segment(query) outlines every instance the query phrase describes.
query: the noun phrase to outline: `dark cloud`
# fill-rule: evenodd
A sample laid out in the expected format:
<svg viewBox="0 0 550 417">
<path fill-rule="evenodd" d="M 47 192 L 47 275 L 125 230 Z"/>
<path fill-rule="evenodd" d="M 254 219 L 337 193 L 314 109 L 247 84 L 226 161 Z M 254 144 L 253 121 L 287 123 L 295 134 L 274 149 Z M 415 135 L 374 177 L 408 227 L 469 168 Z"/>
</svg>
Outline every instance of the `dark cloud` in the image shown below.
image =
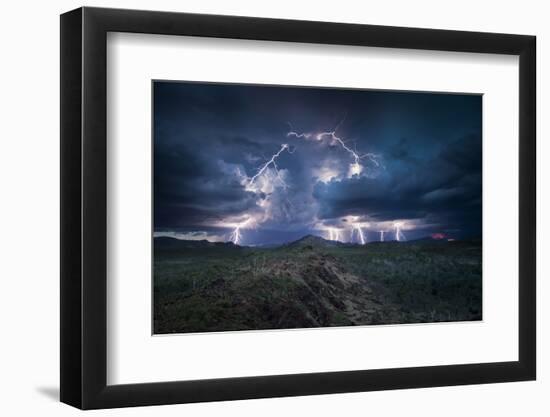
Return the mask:
<svg viewBox="0 0 550 417">
<path fill-rule="evenodd" d="M 233 166 L 218 156 L 210 157 L 208 153 L 198 152 L 183 146 L 155 150 L 154 176 L 155 212 L 155 226 L 160 228 L 181 227 L 186 225 L 201 224 L 210 219 L 223 217 L 227 215 L 237 214 L 255 207 L 255 195 L 244 189 L 232 171 Z"/>
<path fill-rule="evenodd" d="M 458 228 L 469 234 L 480 234 L 481 216 L 481 137 L 471 134 L 451 142 L 434 156 L 426 158 L 410 157 L 407 149 L 409 142 L 401 140 L 387 151 L 391 158 L 387 162 L 385 171 L 377 178 L 353 178 L 316 184 L 314 195 L 320 203 L 320 217 L 332 218 L 365 212 L 374 219 L 380 221 L 400 219 L 425 219 L 443 226 Z"/>
</svg>

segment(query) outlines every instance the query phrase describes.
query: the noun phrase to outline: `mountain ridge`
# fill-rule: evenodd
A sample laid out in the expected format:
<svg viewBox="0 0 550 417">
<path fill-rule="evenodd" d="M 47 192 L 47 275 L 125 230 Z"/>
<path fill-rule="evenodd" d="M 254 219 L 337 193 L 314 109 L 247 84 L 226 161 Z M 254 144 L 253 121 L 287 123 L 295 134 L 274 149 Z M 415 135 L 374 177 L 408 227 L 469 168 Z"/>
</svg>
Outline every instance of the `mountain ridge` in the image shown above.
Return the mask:
<svg viewBox="0 0 550 417">
<path fill-rule="evenodd" d="M 331 247 L 343 245 L 344 243 L 341 242 L 328 240 L 316 235 L 308 234 L 294 241 L 287 243 L 281 246 L 290 247 L 304 247 L 308 246 L 315 247 Z"/>
<path fill-rule="evenodd" d="M 447 243 L 447 239 L 435 239 L 429 236 L 417 239 L 404 241 L 388 240 L 384 242 L 376 241 L 370 241 L 362 245 L 358 243 L 329 240 L 319 236 L 311 234 L 307 234 L 300 238 L 291 242 L 274 244 L 250 245 L 238 245 L 230 241 L 226 242 L 211 242 L 205 239 L 199 240 L 190 240 L 180 239 L 169 236 L 160 236 L 154 237 L 154 246 L 161 249 L 194 248 L 247 248 L 269 249 L 278 248 L 290 248 L 294 247 L 301 248 L 307 247 L 316 248 L 362 246 L 372 244 L 381 244 L 396 243 L 403 244 L 442 243 Z M 470 240 L 475 241 L 478 239 L 471 239 Z"/>
</svg>

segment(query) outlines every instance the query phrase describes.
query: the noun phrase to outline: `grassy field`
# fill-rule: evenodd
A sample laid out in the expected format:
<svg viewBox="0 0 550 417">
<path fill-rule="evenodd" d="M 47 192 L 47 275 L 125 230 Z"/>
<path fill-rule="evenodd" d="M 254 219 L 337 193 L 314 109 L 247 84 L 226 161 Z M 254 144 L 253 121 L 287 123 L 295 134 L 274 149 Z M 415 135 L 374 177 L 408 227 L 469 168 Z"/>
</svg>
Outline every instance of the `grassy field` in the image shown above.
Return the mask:
<svg viewBox="0 0 550 417">
<path fill-rule="evenodd" d="M 182 241 L 166 238 L 155 239 L 154 268 L 154 330 L 155 334 L 216 331 L 297 328 L 337 326 L 478 320 L 482 317 L 481 241 L 432 241 L 370 243 L 364 246 L 339 244 L 310 236 L 289 245 L 267 249 L 240 247 L 232 244 Z"/>
</svg>

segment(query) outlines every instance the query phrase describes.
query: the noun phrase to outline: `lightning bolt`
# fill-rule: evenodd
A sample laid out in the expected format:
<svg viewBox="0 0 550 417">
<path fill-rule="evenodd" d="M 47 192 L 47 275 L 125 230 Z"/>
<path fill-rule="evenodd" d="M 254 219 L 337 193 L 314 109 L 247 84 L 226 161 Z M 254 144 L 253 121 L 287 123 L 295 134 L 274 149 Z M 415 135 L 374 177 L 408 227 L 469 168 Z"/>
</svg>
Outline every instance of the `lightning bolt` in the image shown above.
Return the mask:
<svg viewBox="0 0 550 417">
<path fill-rule="evenodd" d="M 394 222 L 395 232 L 395 238 L 397 241 L 401 241 L 402 240 L 406 241 L 406 240 L 405 236 L 401 230 L 402 224 L 403 223 L 397 222 L 395 224 Z"/>
<path fill-rule="evenodd" d="M 340 231 L 337 229 L 333 228 L 329 228 L 328 230 L 329 234 L 329 240 L 334 241 L 340 241 Z"/>
<path fill-rule="evenodd" d="M 358 175 L 362 173 L 364 166 L 360 163 L 363 159 L 367 158 L 378 167 L 380 164 L 378 160 L 378 155 L 371 153 L 360 154 L 355 150 L 351 148 L 347 145 L 345 140 L 337 135 L 337 131 L 344 121 L 344 117 L 336 126 L 333 131 L 325 131 L 317 133 L 299 133 L 296 131 L 292 130 L 292 125 L 288 123 L 291 130 L 287 133 L 287 137 L 293 137 L 301 139 L 309 139 L 313 138 L 319 141 L 321 141 L 326 138 L 330 138 L 332 143 L 340 145 L 343 150 L 350 154 L 354 162 L 350 165 L 349 176 Z"/>
<path fill-rule="evenodd" d="M 286 136 L 289 137 L 295 137 L 299 139 L 309 139 L 314 135 L 310 133 L 299 133 L 293 130 L 291 123 L 287 122 L 290 128 L 290 130 L 287 134 Z"/>
<path fill-rule="evenodd" d="M 260 167 L 254 176 L 247 178 L 245 187 L 247 191 L 251 191 L 257 194 L 261 191 L 259 188 L 254 186 L 254 184 L 257 179 L 265 174 L 270 174 L 264 176 L 269 183 L 273 177 L 272 173 L 267 171 L 270 166 L 272 166 L 276 177 L 281 184 L 285 189 L 288 188 L 280 173 L 276 160 L 284 151 L 288 151 L 291 155 L 293 152 L 288 144 L 282 144 L 278 152 L 272 155 L 271 158 Z M 250 217 L 243 222 L 232 225 L 233 230 L 229 237 L 230 241 L 237 245 L 242 242 L 242 235 L 241 230 L 250 223 L 251 218 Z M 268 203 L 265 199 L 260 206 L 265 208 Z M 259 219 L 255 219 L 256 223 Z"/>
<path fill-rule="evenodd" d="M 366 239 L 365 238 L 361 227 L 359 226 L 355 226 L 355 229 L 358 234 L 360 241 L 361 245 L 364 245 L 366 243 Z"/>
<path fill-rule="evenodd" d="M 236 225 L 233 231 L 230 236 L 230 240 L 236 245 L 240 244 L 242 240 L 242 236 L 240 230 L 242 228 L 247 225 L 247 223 L 251 220 L 249 219 L 248 219 L 243 222 Z"/>
<path fill-rule="evenodd" d="M 384 242 L 384 235 L 385 231 L 381 231 L 379 232 L 380 234 L 380 241 L 383 242 Z"/>
<path fill-rule="evenodd" d="M 278 179 L 285 189 L 288 187 L 284 181 L 281 176 L 277 165 L 276 160 L 281 154 L 283 151 L 287 150 L 290 154 L 294 153 L 290 150 L 289 144 L 282 144 L 280 150 L 276 153 L 263 165 L 262 165 L 254 176 L 250 178 L 247 188 L 250 188 L 254 183 L 257 178 L 264 174 L 269 166 L 272 165 L 276 173 Z"/>
<path fill-rule="evenodd" d="M 351 165 L 350 168 L 351 175 L 358 175 L 362 172 L 363 168 L 360 162 L 363 159 L 367 157 L 377 166 L 379 166 L 379 163 L 376 159 L 376 155 L 371 153 L 367 153 L 360 155 L 354 150 L 347 146 L 343 139 L 336 135 L 336 130 L 328 132 L 322 132 L 316 135 L 318 140 L 322 140 L 325 137 L 330 137 L 334 143 L 337 143 L 341 145 L 341 147 L 351 155 L 354 161 Z"/>
</svg>

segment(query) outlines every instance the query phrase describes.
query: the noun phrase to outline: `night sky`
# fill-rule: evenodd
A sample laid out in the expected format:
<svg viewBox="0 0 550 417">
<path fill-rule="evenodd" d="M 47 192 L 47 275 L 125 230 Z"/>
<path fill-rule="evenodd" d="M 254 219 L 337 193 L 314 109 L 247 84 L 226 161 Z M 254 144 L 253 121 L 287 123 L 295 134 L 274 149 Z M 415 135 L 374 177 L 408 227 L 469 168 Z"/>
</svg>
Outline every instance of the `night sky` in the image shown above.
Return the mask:
<svg viewBox="0 0 550 417">
<path fill-rule="evenodd" d="M 184 239 L 237 242 L 242 245 L 258 245 L 284 243 L 311 234 L 347 242 L 361 243 L 360 231 L 367 242 L 379 241 L 384 230 L 384 240 L 395 240 L 398 228 L 400 241 L 428 237 L 460 239 L 481 237 L 482 131 L 482 98 L 478 95 L 445 94 L 197 83 L 154 81 L 154 228 L 156 236 L 168 235 Z"/>
</svg>

